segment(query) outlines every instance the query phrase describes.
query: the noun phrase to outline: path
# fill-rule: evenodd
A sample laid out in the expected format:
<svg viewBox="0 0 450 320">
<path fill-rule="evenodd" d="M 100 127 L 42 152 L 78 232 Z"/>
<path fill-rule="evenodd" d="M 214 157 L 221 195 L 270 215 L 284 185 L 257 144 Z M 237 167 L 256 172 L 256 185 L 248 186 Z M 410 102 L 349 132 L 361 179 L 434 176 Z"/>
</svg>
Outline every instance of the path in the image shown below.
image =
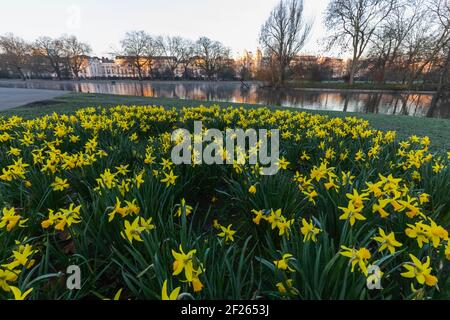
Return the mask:
<svg viewBox="0 0 450 320">
<path fill-rule="evenodd" d="M 68 93 L 65 91 L 52 90 L 30 89 L 4 88 L 0 88 L 0 111 L 16 107 L 25 105 L 31 103 L 46 100 L 50 100 Z"/>
</svg>

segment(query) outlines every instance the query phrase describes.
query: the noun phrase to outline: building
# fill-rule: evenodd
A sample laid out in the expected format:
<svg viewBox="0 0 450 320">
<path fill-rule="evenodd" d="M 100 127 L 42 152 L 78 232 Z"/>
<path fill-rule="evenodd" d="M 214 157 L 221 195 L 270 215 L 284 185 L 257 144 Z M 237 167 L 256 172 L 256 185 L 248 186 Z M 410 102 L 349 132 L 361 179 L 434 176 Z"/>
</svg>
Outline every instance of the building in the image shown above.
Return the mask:
<svg viewBox="0 0 450 320">
<path fill-rule="evenodd" d="M 250 76 L 248 77 L 253 78 L 256 76 L 257 72 L 261 67 L 263 62 L 263 56 L 261 50 L 258 48 L 255 53 L 245 50 L 242 56 L 238 57 L 234 62 L 236 69 L 237 75 L 241 78 L 246 76 L 244 75 Z"/>
<path fill-rule="evenodd" d="M 141 66 L 141 76 L 145 79 L 206 79 L 207 77 L 201 65 L 202 61 L 200 57 L 194 57 L 187 61 L 183 61 L 176 63 L 175 57 L 163 56 L 155 56 L 150 59 L 142 57 L 138 64 Z M 102 57 L 91 57 L 85 56 L 82 68 L 79 77 L 83 79 L 128 79 L 136 79 L 139 75 L 134 57 L 124 56 L 117 56 L 113 59 Z M 290 66 L 294 73 L 303 77 L 311 70 L 320 69 L 322 73 L 326 74 L 325 78 L 330 79 L 342 78 L 346 73 L 346 62 L 342 59 L 309 55 L 298 55 L 291 61 Z M 263 56 L 262 51 L 258 49 L 254 52 L 246 51 L 240 56 L 235 59 L 228 59 L 223 63 L 226 67 L 224 70 L 228 78 L 235 78 L 254 79 L 260 70 L 268 67 L 270 63 L 270 59 Z"/>
<path fill-rule="evenodd" d="M 187 62 L 175 63 L 174 57 L 161 56 L 157 56 L 150 59 L 144 58 L 140 61 L 142 78 L 183 78 L 187 72 L 189 78 L 201 79 L 205 78 L 198 62 L 199 58 L 194 58 Z M 86 67 L 81 70 L 80 74 L 80 78 L 88 79 L 97 78 L 138 78 L 138 73 L 134 58 L 125 56 L 116 56 L 114 59 L 94 57 L 86 57 L 87 62 Z M 172 75 L 172 69 L 176 65 Z"/>
</svg>

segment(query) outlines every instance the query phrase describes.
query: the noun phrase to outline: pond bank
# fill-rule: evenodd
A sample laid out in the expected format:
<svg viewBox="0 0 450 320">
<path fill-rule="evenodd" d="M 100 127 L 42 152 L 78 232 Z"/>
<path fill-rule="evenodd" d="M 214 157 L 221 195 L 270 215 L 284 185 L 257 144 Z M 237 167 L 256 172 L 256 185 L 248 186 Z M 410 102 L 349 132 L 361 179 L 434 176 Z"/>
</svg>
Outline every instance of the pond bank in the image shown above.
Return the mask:
<svg viewBox="0 0 450 320">
<path fill-rule="evenodd" d="M 154 98 L 130 96 L 123 96 L 100 94 L 91 94 L 69 93 L 44 103 L 36 103 L 21 107 L 0 112 L 0 115 L 8 116 L 15 115 L 27 118 L 32 118 L 55 112 L 62 113 L 71 113 L 82 107 L 93 106 L 101 106 L 108 107 L 120 105 L 159 105 L 178 108 L 198 106 L 202 104 L 206 106 L 217 104 L 223 107 L 232 106 L 238 107 L 241 106 L 249 108 L 258 107 L 262 105 L 225 102 L 186 100 L 167 98 Z M 393 130 L 397 131 L 399 139 L 404 139 L 412 135 L 427 136 L 431 137 L 431 148 L 434 150 L 446 150 L 450 151 L 450 120 L 446 119 L 422 118 L 397 115 L 369 114 L 334 111 L 319 111 L 298 109 L 301 111 L 324 114 L 334 117 L 356 116 L 368 120 L 373 128 L 384 130 Z M 282 107 L 272 106 L 268 105 L 269 107 L 285 109 Z"/>
</svg>

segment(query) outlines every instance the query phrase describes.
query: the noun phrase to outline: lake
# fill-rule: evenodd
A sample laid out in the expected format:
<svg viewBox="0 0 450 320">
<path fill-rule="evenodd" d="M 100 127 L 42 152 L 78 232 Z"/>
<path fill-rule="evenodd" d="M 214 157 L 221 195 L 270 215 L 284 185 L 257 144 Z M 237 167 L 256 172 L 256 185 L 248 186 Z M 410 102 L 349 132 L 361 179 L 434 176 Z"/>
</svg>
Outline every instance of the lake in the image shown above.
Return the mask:
<svg viewBox="0 0 450 320">
<path fill-rule="evenodd" d="M 87 93 L 97 93 L 186 99 L 223 101 L 269 105 L 318 110 L 328 110 L 369 113 L 396 114 L 414 116 L 425 116 L 432 100 L 432 93 L 422 92 L 408 94 L 395 92 L 319 89 L 294 89 L 276 90 L 264 88 L 258 82 L 249 82 L 247 87 L 242 86 L 239 82 L 178 81 L 146 81 L 142 82 L 134 81 L 31 81 L 11 81 L 1 80 L 0 86 L 5 87 L 63 90 Z M 450 118 L 450 106 L 447 104 L 435 111 L 435 117 Z"/>
</svg>

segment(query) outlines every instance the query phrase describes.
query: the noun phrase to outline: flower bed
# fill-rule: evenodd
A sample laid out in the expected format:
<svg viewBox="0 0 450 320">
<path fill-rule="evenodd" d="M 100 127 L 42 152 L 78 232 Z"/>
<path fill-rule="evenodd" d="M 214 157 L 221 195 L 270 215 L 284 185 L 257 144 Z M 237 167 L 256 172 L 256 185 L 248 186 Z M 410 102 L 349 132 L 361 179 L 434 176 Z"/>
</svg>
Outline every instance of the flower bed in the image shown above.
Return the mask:
<svg viewBox="0 0 450 320">
<path fill-rule="evenodd" d="M 450 221 L 450 152 L 429 153 L 429 138 L 414 136 L 405 141 L 397 141 L 395 133 L 373 130 L 368 122 L 354 117 L 336 118 L 303 112 L 257 109 L 206 107 L 184 108 L 119 106 L 114 108 L 84 108 L 71 115 L 53 114 L 31 120 L 24 120 L 18 117 L 0 118 L 0 243 L 0 298 L 80 299 L 85 297 L 147 299 L 174 299 L 182 293 L 196 299 L 370 299 L 450 298 L 450 248 L 447 229 Z M 271 176 L 260 175 L 261 166 L 236 163 L 229 165 L 174 165 L 171 160 L 171 133 L 178 128 L 192 129 L 197 119 L 206 128 L 280 129 L 279 173 Z M 64 273 L 70 265 L 80 266 L 81 283 L 80 290 L 68 290 Z M 226 158 L 231 151 L 221 145 L 220 156 Z"/>
</svg>

